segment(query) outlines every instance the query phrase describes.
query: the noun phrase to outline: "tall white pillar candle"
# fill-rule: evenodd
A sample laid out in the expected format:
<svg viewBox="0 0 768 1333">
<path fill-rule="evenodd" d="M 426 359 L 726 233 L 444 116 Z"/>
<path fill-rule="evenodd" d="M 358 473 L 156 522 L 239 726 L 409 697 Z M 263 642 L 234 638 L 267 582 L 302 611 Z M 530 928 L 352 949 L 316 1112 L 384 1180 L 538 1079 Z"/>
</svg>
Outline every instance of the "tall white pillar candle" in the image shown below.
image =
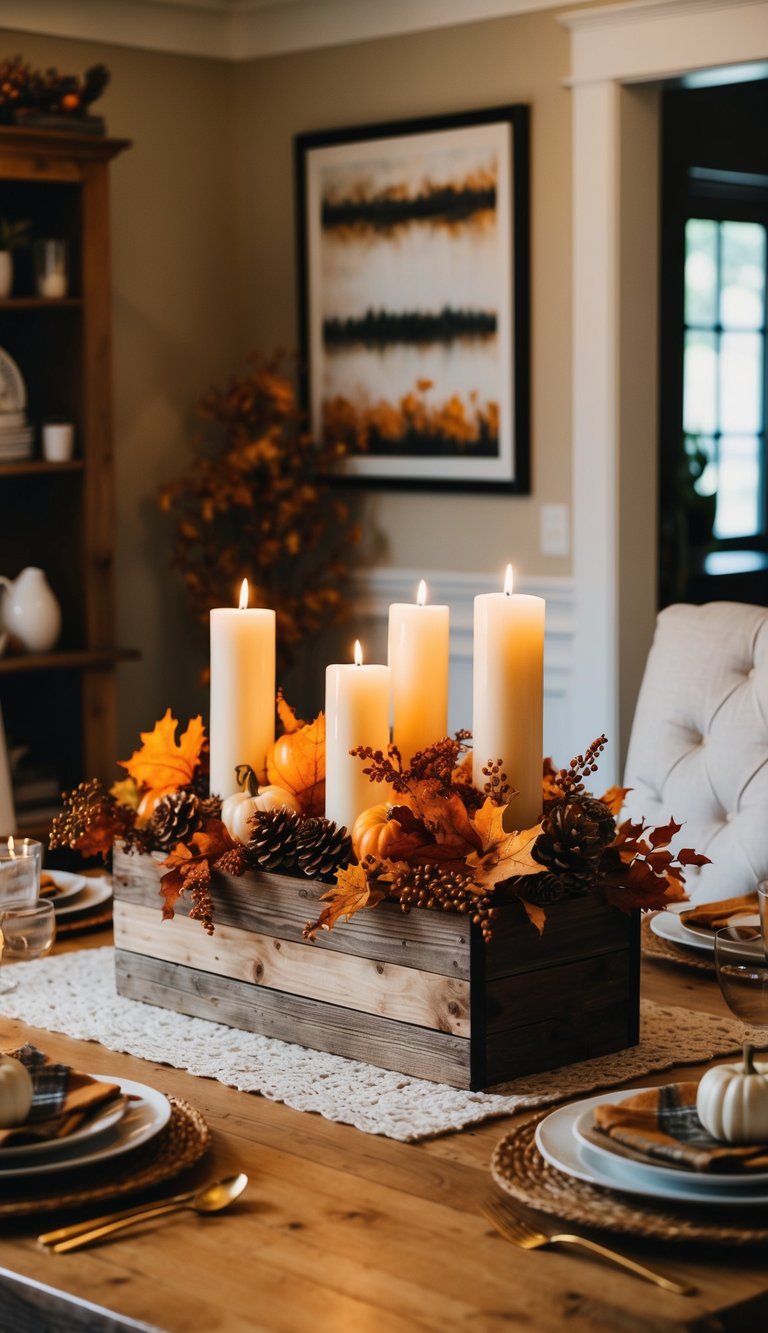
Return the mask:
<svg viewBox="0 0 768 1333">
<path fill-rule="evenodd" d="M 545 603 L 543 598 L 512 593 L 512 569 L 508 566 L 504 592 L 478 595 L 474 602 L 473 721 L 473 782 L 481 791 L 487 780 L 481 769 L 499 760 L 511 786 L 518 791 L 511 804 L 505 826 L 521 830 L 537 824 L 542 812 L 543 717 L 543 671 Z"/>
<path fill-rule="evenodd" d="M 386 754 L 389 740 L 389 713 L 390 669 L 382 665 L 363 665 L 360 644 L 355 642 L 355 664 L 332 664 L 327 666 L 325 707 L 326 717 L 326 818 L 350 830 L 361 812 L 383 799 L 381 784 L 372 784 L 364 772 L 365 762 L 349 752 L 359 746 L 369 746 Z"/>
<path fill-rule="evenodd" d="M 444 737 L 447 731 L 449 663 L 449 607 L 445 605 L 426 605 L 426 586 L 423 579 L 419 585 L 416 604 L 390 604 L 388 656 L 390 670 L 393 712 L 393 742 L 399 749 L 405 767 L 415 754 Z"/>
<path fill-rule="evenodd" d="M 235 771 L 238 764 L 250 764 L 260 782 L 265 782 L 267 753 L 274 742 L 276 675 L 275 659 L 276 619 L 273 609 L 248 609 L 248 585 L 244 579 L 238 608 L 216 608 L 210 612 L 210 791 L 224 798 L 236 792 L 238 787 Z"/>
</svg>

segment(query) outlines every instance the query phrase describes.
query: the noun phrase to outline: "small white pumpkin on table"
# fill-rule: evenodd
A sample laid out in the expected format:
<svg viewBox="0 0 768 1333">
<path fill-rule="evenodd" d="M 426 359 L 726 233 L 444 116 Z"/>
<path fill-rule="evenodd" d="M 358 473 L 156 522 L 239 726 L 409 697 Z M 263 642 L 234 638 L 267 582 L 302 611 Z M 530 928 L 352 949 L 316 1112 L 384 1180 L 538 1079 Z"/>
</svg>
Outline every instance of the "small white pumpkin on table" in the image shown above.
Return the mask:
<svg viewBox="0 0 768 1333">
<path fill-rule="evenodd" d="M 33 1086 L 31 1077 L 25 1065 L 14 1057 L 0 1054 L 0 1129 L 7 1129 L 23 1123 L 27 1118 L 31 1107 L 33 1095 Z"/>
<path fill-rule="evenodd" d="M 744 1043 L 742 1063 L 717 1066 L 707 1071 L 700 1081 L 697 1094 L 697 1114 L 704 1128 L 716 1139 L 734 1144 L 768 1142 L 768 1066 L 757 1067 L 754 1062 L 754 1048 L 750 1043 Z"/>
</svg>

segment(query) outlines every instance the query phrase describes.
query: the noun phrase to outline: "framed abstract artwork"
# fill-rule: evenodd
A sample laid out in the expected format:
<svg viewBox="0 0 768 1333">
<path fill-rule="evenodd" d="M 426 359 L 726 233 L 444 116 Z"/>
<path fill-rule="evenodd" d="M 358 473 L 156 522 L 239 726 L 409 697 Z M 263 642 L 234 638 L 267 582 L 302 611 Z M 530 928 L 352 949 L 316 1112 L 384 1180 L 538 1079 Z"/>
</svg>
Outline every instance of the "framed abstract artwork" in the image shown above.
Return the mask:
<svg viewBox="0 0 768 1333">
<path fill-rule="evenodd" d="M 304 399 L 315 437 L 342 439 L 348 449 L 340 468 L 346 481 L 389 487 L 529 491 L 529 222 L 528 107 L 517 105 L 450 116 L 302 134 L 295 139 L 300 320 Z"/>
</svg>

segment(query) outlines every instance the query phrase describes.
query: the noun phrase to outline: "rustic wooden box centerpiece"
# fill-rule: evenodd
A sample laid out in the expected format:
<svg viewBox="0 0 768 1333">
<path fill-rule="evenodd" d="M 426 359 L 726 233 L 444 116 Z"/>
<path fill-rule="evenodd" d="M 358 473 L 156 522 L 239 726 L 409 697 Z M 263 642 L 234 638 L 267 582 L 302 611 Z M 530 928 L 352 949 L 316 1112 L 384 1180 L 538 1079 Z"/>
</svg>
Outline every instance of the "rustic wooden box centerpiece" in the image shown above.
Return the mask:
<svg viewBox="0 0 768 1333">
<path fill-rule="evenodd" d="M 114 900 L 117 989 L 124 996 L 460 1088 L 479 1090 L 525 1075 L 622 1049 L 639 1041 L 639 919 L 606 905 L 595 893 L 553 904 L 540 937 L 514 901 L 501 907 L 489 942 L 465 916 L 420 909 L 405 914 L 389 900 L 309 942 L 301 935 L 307 922 L 318 916 L 325 885 L 281 874 L 250 871 L 237 878 L 216 874 L 216 933 L 210 939 L 190 917 L 185 897 L 177 905 L 174 921 L 161 921 L 160 856 L 114 851 Z"/>
</svg>

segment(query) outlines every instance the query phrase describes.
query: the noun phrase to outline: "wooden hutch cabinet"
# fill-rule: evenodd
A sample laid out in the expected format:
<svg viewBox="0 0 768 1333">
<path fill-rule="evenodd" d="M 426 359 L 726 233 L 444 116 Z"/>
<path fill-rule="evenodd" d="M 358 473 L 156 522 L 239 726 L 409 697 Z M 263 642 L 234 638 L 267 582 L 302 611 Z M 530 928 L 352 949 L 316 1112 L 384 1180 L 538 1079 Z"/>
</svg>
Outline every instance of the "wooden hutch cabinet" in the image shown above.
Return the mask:
<svg viewBox="0 0 768 1333">
<path fill-rule="evenodd" d="M 115 524 L 111 419 L 111 318 L 108 195 L 109 162 L 129 143 L 84 133 L 0 127 L 0 214 L 13 220 L 29 220 L 32 239 L 61 238 L 67 242 L 69 269 L 67 296 L 53 300 L 36 295 L 31 247 L 14 251 L 15 282 L 9 297 L 0 300 L 0 346 L 17 364 L 26 385 L 26 412 L 35 434 L 34 455 L 22 461 L 0 461 L 0 573 L 14 580 L 25 566 L 41 567 L 61 606 L 62 628 L 58 644 L 48 653 L 25 654 L 9 649 L 0 659 L 0 699 L 9 745 L 29 763 L 26 809 L 21 777 L 16 792 L 18 830 L 40 836 L 48 827 L 53 785 L 66 790 L 88 775 L 110 780 L 115 762 L 115 663 L 124 654 L 116 648 L 114 633 L 114 558 Z M 49 463 L 41 455 L 42 424 L 48 417 L 75 423 L 75 453 L 71 462 Z"/>
</svg>

